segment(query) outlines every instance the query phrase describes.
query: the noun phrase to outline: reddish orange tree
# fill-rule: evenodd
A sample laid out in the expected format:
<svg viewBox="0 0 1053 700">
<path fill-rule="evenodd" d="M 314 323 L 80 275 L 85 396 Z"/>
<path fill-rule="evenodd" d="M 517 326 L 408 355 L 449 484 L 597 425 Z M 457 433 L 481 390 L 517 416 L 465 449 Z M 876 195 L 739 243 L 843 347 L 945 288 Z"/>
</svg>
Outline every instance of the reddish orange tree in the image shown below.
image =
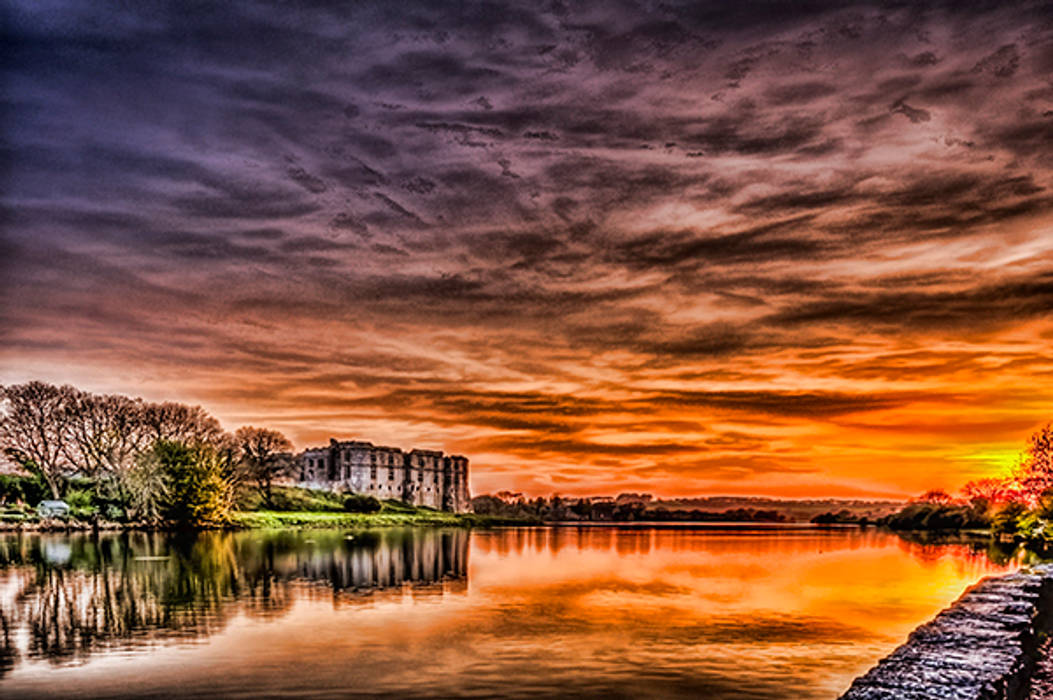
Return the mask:
<svg viewBox="0 0 1053 700">
<path fill-rule="evenodd" d="M 1015 479 L 1023 499 L 1028 505 L 1033 506 L 1037 504 L 1043 494 L 1053 489 L 1053 424 L 1049 424 L 1032 435 L 1027 448 L 1016 470 Z"/>
<path fill-rule="evenodd" d="M 922 494 L 915 502 L 937 505 L 948 505 L 954 502 L 954 498 L 944 490 L 940 489 L 932 489 Z"/>
<path fill-rule="evenodd" d="M 964 499 L 973 504 L 981 501 L 990 505 L 997 505 L 1021 500 L 1019 488 L 1013 478 L 983 478 L 966 483 L 961 490 Z"/>
</svg>

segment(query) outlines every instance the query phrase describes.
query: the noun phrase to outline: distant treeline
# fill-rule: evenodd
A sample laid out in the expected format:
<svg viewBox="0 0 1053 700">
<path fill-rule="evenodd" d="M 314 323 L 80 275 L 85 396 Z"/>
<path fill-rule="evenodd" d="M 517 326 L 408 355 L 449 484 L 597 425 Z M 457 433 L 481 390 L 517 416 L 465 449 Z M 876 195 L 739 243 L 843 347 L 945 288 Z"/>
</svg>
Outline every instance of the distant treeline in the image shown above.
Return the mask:
<svg viewBox="0 0 1053 700">
<path fill-rule="evenodd" d="M 722 511 L 668 508 L 654 503 L 651 494 L 622 494 L 616 497 L 573 498 L 557 496 L 528 499 L 517 493 L 499 492 L 498 494 L 478 496 L 472 500 L 472 509 L 478 514 L 552 522 L 584 521 L 595 522 L 771 522 L 787 522 L 787 516 L 773 509 L 735 508 Z"/>
</svg>

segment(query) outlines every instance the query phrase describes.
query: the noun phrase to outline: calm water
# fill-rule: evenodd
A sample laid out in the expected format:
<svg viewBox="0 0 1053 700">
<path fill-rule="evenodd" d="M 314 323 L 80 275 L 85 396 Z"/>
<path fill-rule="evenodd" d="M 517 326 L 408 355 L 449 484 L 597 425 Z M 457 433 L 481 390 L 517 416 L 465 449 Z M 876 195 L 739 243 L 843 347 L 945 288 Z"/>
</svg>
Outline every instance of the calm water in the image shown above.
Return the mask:
<svg viewBox="0 0 1053 700">
<path fill-rule="evenodd" d="M 857 675 L 901 642 L 909 631 L 958 596 L 965 585 L 1009 567 L 966 545 L 917 545 L 876 531 L 735 531 L 637 528 L 547 528 L 491 531 L 393 530 L 351 535 L 342 531 L 211 533 L 189 538 L 155 534 L 0 536 L 0 697 L 343 697 L 354 695 L 397 697 L 579 697 L 834 698 Z"/>
</svg>

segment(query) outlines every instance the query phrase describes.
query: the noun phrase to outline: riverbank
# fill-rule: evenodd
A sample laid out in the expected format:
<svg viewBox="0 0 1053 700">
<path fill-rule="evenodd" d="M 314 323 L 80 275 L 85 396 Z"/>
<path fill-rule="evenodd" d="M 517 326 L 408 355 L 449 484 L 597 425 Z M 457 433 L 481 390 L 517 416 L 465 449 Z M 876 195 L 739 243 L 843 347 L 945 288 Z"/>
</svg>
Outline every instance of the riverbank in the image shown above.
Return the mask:
<svg viewBox="0 0 1053 700">
<path fill-rule="evenodd" d="M 233 511 L 226 522 L 205 527 L 191 528 L 177 524 L 136 521 L 116 521 L 92 516 L 74 515 L 62 518 L 41 518 L 35 514 L 21 514 L 16 517 L 0 517 L 0 532 L 37 531 L 69 532 L 82 531 L 179 531 L 188 529 L 211 530 L 344 528 L 361 529 L 392 527 L 492 527 L 510 525 L 535 525 L 535 521 L 470 513 L 456 513 L 406 505 L 395 501 L 381 502 L 378 512 L 362 513 L 320 507 L 316 509 L 276 509 L 262 508 Z M 291 505 L 312 505 L 310 502 Z"/>
<path fill-rule="evenodd" d="M 221 525 L 192 529 L 205 530 L 307 529 L 341 528 L 348 529 L 366 529 L 392 527 L 458 527 L 465 528 L 537 525 L 534 522 L 469 514 L 438 513 L 416 514 L 393 513 L 379 514 L 258 511 L 233 514 L 231 522 Z M 59 532 L 180 531 L 186 528 L 138 522 L 122 522 L 49 519 L 48 520 L 0 521 L 0 532 Z"/>
<path fill-rule="evenodd" d="M 415 506 L 394 499 L 382 500 L 322 490 L 283 485 L 273 487 L 267 500 L 256 490 L 243 490 L 234 506 L 221 522 L 201 527 L 189 527 L 183 523 L 104 517 L 100 514 L 113 510 L 88 503 L 71 503 L 68 515 L 60 518 L 43 518 L 33 509 L 25 505 L 0 506 L 0 531 L 119 531 L 124 530 L 159 531 L 196 529 L 213 530 L 336 528 L 423 527 L 483 527 L 538 524 L 536 520 L 461 512 L 440 511 L 426 506 Z"/>
<path fill-rule="evenodd" d="M 298 512 L 262 511 L 235 513 L 233 520 L 234 529 L 329 528 L 366 528 L 408 526 L 425 527 L 489 527 L 509 525 L 528 525 L 537 524 L 530 521 L 479 515 L 471 513 L 451 513 L 439 511 L 419 511 L 411 513 L 385 512 L 373 514 L 327 512 Z"/>
<path fill-rule="evenodd" d="M 1053 564 L 1042 564 L 1002 576 L 990 577 L 969 588 L 956 602 L 910 634 L 906 642 L 867 673 L 856 679 L 840 700 L 921 700 L 951 698 L 958 700 L 1021 700 L 1032 697 L 1030 687 L 1037 663 L 1043 656 L 1040 646 L 1049 633 L 1053 614 Z"/>
</svg>

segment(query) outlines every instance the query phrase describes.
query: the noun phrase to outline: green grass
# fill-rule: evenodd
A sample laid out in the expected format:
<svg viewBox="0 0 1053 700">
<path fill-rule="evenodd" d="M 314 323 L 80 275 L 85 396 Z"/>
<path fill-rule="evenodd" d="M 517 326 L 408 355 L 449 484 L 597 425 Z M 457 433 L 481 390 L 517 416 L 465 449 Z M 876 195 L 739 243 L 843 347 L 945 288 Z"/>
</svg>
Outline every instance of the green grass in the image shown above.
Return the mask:
<svg viewBox="0 0 1053 700">
<path fill-rule="evenodd" d="M 234 524 L 240 527 L 257 529 L 264 528 L 306 528 L 351 527 L 424 526 L 463 526 L 483 523 L 483 519 L 471 514 L 457 514 L 432 511 L 407 513 L 403 512 L 383 512 L 371 514 L 303 511 L 297 512 L 260 510 L 262 511 L 238 512 L 233 515 Z"/>
<path fill-rule="evenodd" d="M 284 486 L 275 486 L 272 490 L 272 503 L 268 506 L 263 503 L 262 495 L 255 489 L 246 489 L 239 498 L 237 504 L 237 509 L 241 511 L 258 511 L 265 510 L 289 512 L 343 512 L 343 495 L 328 491 Z"/>
<path fill-rule="evenodd" d="M 232 515 L 232 525 L 237 528 L 257 529 L 328 528 L 366 528 L 400 526 L 436 526 L 459 527 L 533 524 L 528 521 L 464 513 L 452 513 L 421 506 L 414 506 L 395 500 L 383 500 L 381 510 L 375 513 L 350 513 L 343 509 L 344 495 L 327 491 L 281 486 L 273 488 L 272 503 L 266 508 L 258 492 L 246 490 L 238 500 L 235 511 Z M 14 508 L 0 511 L 0 521 L 12 525 L 39 521 L 34 510 L 25 507 L 25 512 L 16 512 Z M 78 521 L 75 516 L 70 522 Z"/>
<path fill-rule="evenodd" d="M 450 513 L 423 506 L 415 506 L 391 499 L 382 501 L 381 511 L 374 513 L 354 513 L 343 511 L 344 496 L 337 493 L 293 487 L 274 487 L 271 507 L 264 506 L 258 493 L 247 493 L 238 502 L 239 509 L 231 516 L 236 527 L 257 529 L 352 527 L 425 526 L 482 526 L 506 524 L 522 524 L 523 522 L 465 513 Z"/>
</svg>

